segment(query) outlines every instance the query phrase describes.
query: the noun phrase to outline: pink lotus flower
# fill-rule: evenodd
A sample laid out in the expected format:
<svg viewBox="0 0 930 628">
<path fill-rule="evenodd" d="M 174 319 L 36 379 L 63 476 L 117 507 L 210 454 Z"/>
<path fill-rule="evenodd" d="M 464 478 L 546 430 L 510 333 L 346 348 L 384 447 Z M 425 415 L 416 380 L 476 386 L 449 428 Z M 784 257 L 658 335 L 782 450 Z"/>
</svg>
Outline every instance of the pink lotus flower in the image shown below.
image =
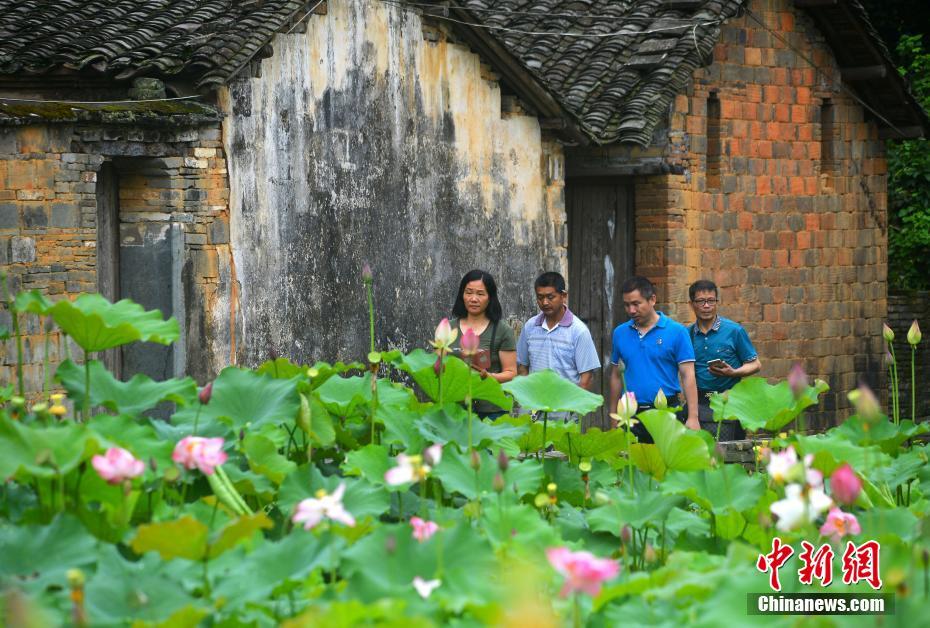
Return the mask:
<svg viewBox="0 0 930 628">
<path fill-rule="evenodd" d="M 424 461 L 431 466 L 437 466 L 441 460 L 443 451 L 442 444 L 437 443 L 424 450 L 423 455 Z"/>
<path fill-rule="evenodd" d="M 469 328 L 463 334 L 460 342 L 461 352 L 463 355 L 468 356 L 476 354 L 480 345 L 480 339 L 473 329 Z"/>
<path fill-rule="evenodd" d="M 861 533 L 861 527 L 855 516 L 849 513 L 845 513 L 838 508 L 834 507 L 829 512 L 826 520 L 824 524 L 820 529 L 820 534 L 824 536 L 830 536 L 834 542 L 839 542 L 842 537 L 854 535 Z"/>
<path fill-rule="evenodd" d="M 843 504 L 850 505 L 856 501 L 862 489 L 862 482 L 852 468 L 848 463 L 844 463 L 842 466 L 836 469 L 830 478 L 830 487 L 832 495 L 837 501 Z"/>
<path fill-rule="evenodd" d="M 178 442 L 172 454 L 172 460 L 190 470 L 196 468 L 207 475 L 213 474 L 215 467 L 221 465 L 227 460 L 227 456 L 223 449 L 224 442 L 222 438 L 209 438 L 189 436 Z"/>
<path fill-rule="evenodd" d="M 412 583 L 418 594 L 425 599 L 429 597 L 435 588 L 440 587 L 441 581 L 437 579 L 431 580 L 425 580 L 419 576 L 415 576 Z"/>
<path fill-rule="evenodd" d="M 458 334 L 458 329 L 452 329 L 448 319 L 444 317 L 437 327 L 434 334 L 434 340 L 429 342 L 433 347 L 441 352 L 448 350 L 451 345 L 455 340 Z"/>
<path fill-rule="evenodd" d="M 145 466 L 143 462 L 137 459 L 127 450 L 117 447 L 111 447 L 106 451 L 104 456 L 96 455 L 92 458 L 92 465 L 102 479 L 111 484 L 120 484 L 125 480 L 135 478 L 143 473 Z"/>
<path fill-rule="evenodd" d="M 316 493 L 316 497 L 304 499 L 298 504 L 292 519 L 294 523 L 303 525 L 306 530 L 310 530 L 321 522 L 325 518 L 342 523 L 347 526 L 352 527 L 356 524 L 354 517 L 343 507 L 342 500 L 345 490 L 345 484 L 343 481 L 332 494 L 327 494 L 325 490 L 321 489 Z"/>
<path fill-rule="evenodd" d="M 413 528 L 413 537 L 418 541 L 422 543 L 429 539 L 440 527 L 434 522 L 430 521 L 426 521 L 419 517 L 415 516 L 410 519 L 410 523 Z"/>
<path fill-rule="evenodd" d="M 601 591 L 601 583 L 616 576 L 619 571 L 619 564 L 613 560 L 599 558 L 586 551 L 573 552 L 566 547 L 548 548 L 546 553 L 550 563 L 558 572 L 566 577 L 566 581 L 559 594 L 563 597 L 574 591 L 582 591 L 596 597 Z"/>
<path fill-rule="evenodd" d="M 795 397 L 800 397 L 807 389 L 809 385 L 808 376 L 800 362 L 795 362 L 789 372 L 787 379 L 790 388 Z"/>
</svg>

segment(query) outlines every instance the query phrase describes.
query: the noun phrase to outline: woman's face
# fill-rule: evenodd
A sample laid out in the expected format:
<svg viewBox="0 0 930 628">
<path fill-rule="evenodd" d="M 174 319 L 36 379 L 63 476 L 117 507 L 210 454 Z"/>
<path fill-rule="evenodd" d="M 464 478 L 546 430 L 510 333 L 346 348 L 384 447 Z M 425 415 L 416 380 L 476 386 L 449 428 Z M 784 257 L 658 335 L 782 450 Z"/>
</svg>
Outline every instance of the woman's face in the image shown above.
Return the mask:
<svg viewBox="0 0 930 628">
<path fill-rule="evenodd" d="M 479 315 L 485 312 L 489 302 L 489 298 L 487 290 L 482 280 L 478 279 L 470 282 L 466 284 L 463 293 L 463 298 L 466 309 L 470 315 Z"/>
</svg>

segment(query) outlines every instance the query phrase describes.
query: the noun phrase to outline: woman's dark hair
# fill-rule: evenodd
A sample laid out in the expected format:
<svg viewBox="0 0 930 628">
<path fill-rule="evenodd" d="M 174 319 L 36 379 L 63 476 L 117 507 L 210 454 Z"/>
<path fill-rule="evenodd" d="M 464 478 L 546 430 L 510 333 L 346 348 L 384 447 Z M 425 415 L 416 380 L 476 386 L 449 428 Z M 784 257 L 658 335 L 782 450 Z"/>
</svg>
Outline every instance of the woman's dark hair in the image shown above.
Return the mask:
<svg viewBox="0 0 930 628">
<path fill-rule="evenodd" d="M 498 296 L 496 283 L 492 275 L 485 271 L 476 269 L 470 271 L 462 278 L 452 310 L 453 316 L 460 319 L 467 317 L 468 313 L 464 301 L 464 291 L 467 284 L 473 281 L 480 280 L 482 281 L 488 294 L 489 300 L 485 313 L 489 320 L 496 323 L 500 321 L 502 317 L 502 309 Z"/>
</svg>

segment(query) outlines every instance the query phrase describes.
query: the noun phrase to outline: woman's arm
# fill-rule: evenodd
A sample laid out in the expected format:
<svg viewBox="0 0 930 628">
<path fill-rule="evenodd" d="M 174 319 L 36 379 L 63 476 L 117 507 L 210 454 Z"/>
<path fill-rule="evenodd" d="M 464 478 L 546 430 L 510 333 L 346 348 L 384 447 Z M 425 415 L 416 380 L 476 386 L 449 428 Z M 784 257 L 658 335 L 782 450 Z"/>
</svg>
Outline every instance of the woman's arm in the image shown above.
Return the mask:
<svg viewBox="0 0 930 628">
<path fill-rule="evenodd" d="M 499 351 L 498 354 L 501 366 L 501 373 L 488 373 L 488 376 L 492 377 L 500 383 L 505 383 L 512 380 L 517 374 L 516 351 Z"/>
</svg>

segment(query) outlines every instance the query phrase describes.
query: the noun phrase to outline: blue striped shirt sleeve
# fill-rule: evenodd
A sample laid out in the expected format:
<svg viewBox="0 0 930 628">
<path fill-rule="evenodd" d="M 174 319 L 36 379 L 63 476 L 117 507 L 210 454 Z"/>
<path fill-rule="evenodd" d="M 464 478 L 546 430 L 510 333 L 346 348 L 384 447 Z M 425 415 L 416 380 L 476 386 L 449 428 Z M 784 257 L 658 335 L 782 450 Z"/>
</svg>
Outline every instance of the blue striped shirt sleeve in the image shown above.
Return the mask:
<svg viewBox="0 0 930 628">
<path fill-rule="evenodd" d="M 575 362 L 576 368 L 579 374 L 600 368 L 600 360 L 590 332 L 586 327 L 580 329 L 575 341 Z"/>
<path fill-rule="evenodd" d="M 524 366 L 529 366 L 529 353 L 527 335 L 527 323 L 522 328 L 516 345 L 517 357 L 517 364 Z"/>
</svg>

